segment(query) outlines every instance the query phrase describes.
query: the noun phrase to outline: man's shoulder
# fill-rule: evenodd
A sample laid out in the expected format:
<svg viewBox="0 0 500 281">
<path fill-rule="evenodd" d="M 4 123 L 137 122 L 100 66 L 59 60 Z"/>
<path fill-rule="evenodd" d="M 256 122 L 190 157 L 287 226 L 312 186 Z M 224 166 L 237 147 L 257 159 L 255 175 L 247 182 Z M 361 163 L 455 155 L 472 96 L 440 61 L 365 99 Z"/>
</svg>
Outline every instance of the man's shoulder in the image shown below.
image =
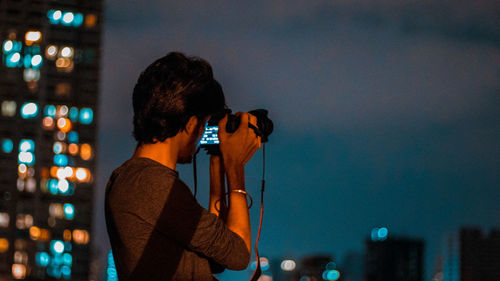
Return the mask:
<svg viewBox="0 0 500 281">
<path fill-rule="evenodd" d="M 113 171 L 108 181 L 106 188 L 107 191 L 115 194 L 125 192 L 132 194 L 139 192 L 145 192 L 150 193 L 155 190 L 160 189 L 169 189 L 173 186 L 179 184 L 178 173 L 175 171 L 155 161 L 148 158 L 131 158 L 125 162 Z"/>
</svg>

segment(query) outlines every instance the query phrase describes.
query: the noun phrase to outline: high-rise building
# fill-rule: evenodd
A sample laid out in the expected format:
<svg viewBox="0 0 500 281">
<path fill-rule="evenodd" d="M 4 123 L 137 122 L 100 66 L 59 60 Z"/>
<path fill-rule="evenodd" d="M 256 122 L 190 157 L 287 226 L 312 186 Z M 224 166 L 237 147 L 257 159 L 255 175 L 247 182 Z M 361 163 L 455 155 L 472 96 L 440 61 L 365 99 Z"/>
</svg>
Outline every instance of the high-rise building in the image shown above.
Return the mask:
<svg viewBox="0 0 500 281">
<path fill-rule="evenodd" d="M 492 230 L 488 236 L 484 236 L 481 230 L 472 228 L 463 228 L 460 232 L 460 281 L 491 281 L 500 280 L 500 230 Z"/>
<path fill-rule="evenodd" d="M 372 233 L 372 239 L 366 241 L 365 277 L 365 281 L 423 281 L 423 261 L 424 241 L 406 238 L 401 238 L 387 237 L 387 228 L 377 228 Z"/>
<path fill-rule="evenodd" d="M 102 7 L 102 0 L 1 0 L 0 5 L 0 45 L 1 49 L 0 78 L 0 280 L 49 280 L 53 279 L 88 280 L 92 239 L 91 234 L 97 138 L 96 123 L 99 78 Z"/>
<path fill-rule="evenodd" d="M 364 260 L 364 253 L 352 251 L 346 253 L 343 257 L 341 264 L 342 272 L 343 272 L 342 277 L 342 281 L 363 281 L 364 265 L 365 267 Z"/>
</svg>

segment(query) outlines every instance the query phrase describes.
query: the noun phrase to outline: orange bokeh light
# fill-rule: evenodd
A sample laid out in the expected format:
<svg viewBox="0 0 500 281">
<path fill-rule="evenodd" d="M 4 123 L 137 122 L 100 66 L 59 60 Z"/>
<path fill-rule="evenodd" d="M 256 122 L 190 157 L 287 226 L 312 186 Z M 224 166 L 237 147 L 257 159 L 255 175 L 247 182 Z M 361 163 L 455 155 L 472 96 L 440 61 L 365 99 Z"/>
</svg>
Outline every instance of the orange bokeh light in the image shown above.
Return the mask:
<svg viewBox="0 0 500 281">
<path fill-rule="evenodd" d="M 72 126 L 71 125 L 71 121 L 67 118 L 59 118 L 57 122 L 57 125 L 60 130 L 65 133 L 66 133 L 70 131 Z"/>
</svg>

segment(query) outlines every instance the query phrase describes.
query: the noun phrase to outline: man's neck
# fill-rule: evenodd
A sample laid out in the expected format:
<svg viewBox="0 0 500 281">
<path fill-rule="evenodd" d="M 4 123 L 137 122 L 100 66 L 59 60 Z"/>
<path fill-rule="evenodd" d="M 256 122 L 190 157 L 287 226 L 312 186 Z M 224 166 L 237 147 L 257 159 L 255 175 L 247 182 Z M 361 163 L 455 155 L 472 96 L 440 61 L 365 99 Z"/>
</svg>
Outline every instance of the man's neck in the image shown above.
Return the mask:
<svg viewBox="0 0 500 281">
<path fill-rule="evenodd" d="M 133 158 L 148 158 L 160 163 L 165 166 L 175 171 L 178 157 L 178 149 L 176 144 L 170 139 L 168 139 L 163 142 L 159 142 L 152 144 L 146 144 L 138 145 L 132 157 Z"/>
</svg>

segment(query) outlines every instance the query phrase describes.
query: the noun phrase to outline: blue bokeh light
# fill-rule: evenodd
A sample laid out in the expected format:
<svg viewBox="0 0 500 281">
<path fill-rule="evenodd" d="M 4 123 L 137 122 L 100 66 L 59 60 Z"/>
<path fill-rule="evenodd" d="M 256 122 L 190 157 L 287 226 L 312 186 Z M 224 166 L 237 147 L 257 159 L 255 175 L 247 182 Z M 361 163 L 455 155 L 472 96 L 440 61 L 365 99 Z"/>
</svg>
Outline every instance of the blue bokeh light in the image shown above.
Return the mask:
<svg viewBox="0 0 500 281">
<path fill-rule="evenodd" d="M 19 151 L 22 152 L 33 152 L 35 149 L 35 144 L 33 140 L 29 139 L 22 139 L 19 144 Z"/>
<path fill-rule="evenodd" d="M 65 204 L 64 205 L 64 212 L 66 219 L 72 220 L 74 217 L 74 205 L 72 204 L 67 203 Z"/>
<path fill-rule="evenodd" d="M 87 125 L 92 123 L 93 119 L 93 110 L 90 108 L 82 108 L 80 111 L 80 123 L 85 124 Z"/>
<path fill-rule="evenodd" d="M 36 255 L 35 260 L 36 258 L 36 264 L 40 266 L 45 267 L 49 264 L 50 260 L 50 257 L 48 253 L 44 252 L 37 252 Z"/>
<path fill-rule="evenodd" d="M 2 142 L 2 151 L 5 153 L 11 153 L 13 150 L 14 145 L 12 140 L 10 139 L 3 139 Z"/>
<path fill-rule="evenodd" d="M 50 247 L 51 251 L 55 254 L 62 254 L 64 252 L 65 248 L 65 246 L 63 242 L 59 240 L 52 240 L 50 244 Z"/>
<path fill-rule="evenodd" d="M 28 103 L 24 103 L 21 108 L 21 116 L 26 119 L 29 118 L 33 118 L 37 116 L 38 114 L 38 106 L 36 103 L 30 102 Z"/>
<path fill-rule="evenodd" d="M 78 121 L 79 114 L 77 113 L 79 113 L 78 108 L 74 107 L 71 107 L 69 115 L 70 120 L 74 122 Z"/>
<path fill-rule="evenodd" d="M 68 165 L 68 157 L 66 155 L 58 154 L 59 155 L 54 155 L 54 165 L 59 167 L 63 167 Z"/>
<path fill-rule="evenodd" d="M 55 118 L 56 112 L 56 107 L 53 105 L 49 105 L 45 106 L 44 112 L 45 116 L 46 116 L 50 117 Z"/>
<path fill-rule="evenodd" d="M 73 131 L 72 131 L 68 133 L 68 139 L 70 143 L 78 143 L 79 137 L 77 132 Z"/>
</svg>

